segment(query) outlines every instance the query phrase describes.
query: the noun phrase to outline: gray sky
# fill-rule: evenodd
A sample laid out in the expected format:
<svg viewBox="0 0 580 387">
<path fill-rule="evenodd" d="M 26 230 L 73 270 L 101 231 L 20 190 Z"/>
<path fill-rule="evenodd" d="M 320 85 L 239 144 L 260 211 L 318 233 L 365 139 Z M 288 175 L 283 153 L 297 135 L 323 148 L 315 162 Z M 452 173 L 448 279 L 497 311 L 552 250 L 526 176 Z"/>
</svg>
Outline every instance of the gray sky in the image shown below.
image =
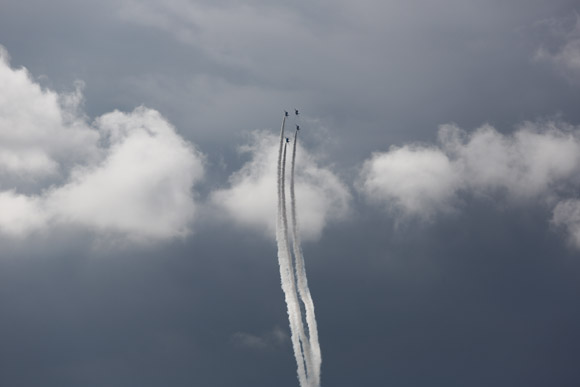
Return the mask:
<svg viewBox="0 0 580 387">
<path fill-rule="evenodd" d="M 0 386 L 298 386 L 274 243 L 276 138 L 284 109 L 300 108 L 301 141 L 297 161 L 297 198 L 309 282 L 316 307 L 322 356 L 322 386 L 577 386 L 579 382 L 580 206 L 580 11 L 575 1 L 325 1 L 313 2 L 107 0 L 98 2 L 3 0 L 0 9 L 0 169 Z"/>
</svg>

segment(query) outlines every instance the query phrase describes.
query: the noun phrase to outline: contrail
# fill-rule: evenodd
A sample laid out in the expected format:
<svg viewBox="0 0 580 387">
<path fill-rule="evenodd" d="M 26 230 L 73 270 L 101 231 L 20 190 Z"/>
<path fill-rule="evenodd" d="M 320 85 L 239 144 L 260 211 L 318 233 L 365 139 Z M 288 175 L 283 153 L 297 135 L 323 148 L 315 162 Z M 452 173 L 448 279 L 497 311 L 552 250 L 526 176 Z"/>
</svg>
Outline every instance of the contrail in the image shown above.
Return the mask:
<svg viewBox="0 0 580 387">
<path fill-rule="evenodd" d="M 290 185 L 291 207 L 292 230 L 293 246 L 298 291 L 305 308 L 306 320 L 308 327 L 310 348 L 309 352 L 311 359 L 308 368 L 308 376 L 311 386 L 320 386 L 320 380 L 321 352 L 318 338 L 318 334 L 313 301 L 311 295 L 308 285 L 304 262 L 304 260 L 299 233 L 296 212 L 295 183 L 295 166 L 298 132 L 298 127 L 295 132 L 292 155 Z"/>
<path fill-rule="evenodd" d="M 299 382 L 302 387 L 308 386 L 307 372 L 305 368 L 311 362 L 309 355 L 307 360 L 303 352 L 303 348 L 307 348 L 308 353 L 310 345 L 305 335 L 296 288 L 288 240 L 288 233 L 285 200 L 285 173 L 286 145 L 284 142 L 284 130 L 286 115 L 282 123 L 280 138 L 277 175 L 278 181 L 278 207 L 277 228 L 276 237 L 278 249 L 278 259 L 280 268 L 281 284 L 285 297 L 291 332 L 291 339 L 295 357 L 297 364 L 297 371 Z"/>
</svg>

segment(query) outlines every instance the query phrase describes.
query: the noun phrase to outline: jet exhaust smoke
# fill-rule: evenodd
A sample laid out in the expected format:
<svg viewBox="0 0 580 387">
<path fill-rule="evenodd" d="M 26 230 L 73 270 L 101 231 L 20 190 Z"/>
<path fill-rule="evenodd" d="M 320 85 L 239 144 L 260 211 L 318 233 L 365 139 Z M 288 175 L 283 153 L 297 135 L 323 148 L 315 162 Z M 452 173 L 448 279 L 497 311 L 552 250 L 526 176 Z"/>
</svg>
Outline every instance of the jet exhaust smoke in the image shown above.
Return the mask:
<svg viewBox="0 0 580 387">
<path fill-rule="evenodd" d="M 279 150 L 277 175 L 278 185 L 278 211 L 276 237 L 278 249 L 278 260 L 280 269 L 281 285 L 285 298 L 291 334 L 291 340 L 296 361 L 298 378 L 301 386 L 307 386 L 306 372 L 305 365 L 300 342 L 296 307 L 299 306 L 297 299 L 289 251 L 287 235 L 287 223 L 285 215 L 285 187 L 284 183 L 285 177 L 286 144 L 284 141 L 284 134 L 285 116 L 282 124 Z"/>
<path fill-rule="evenodd" d="M 306 321 L 308 328 L 308 333 L 310 345 L 310 350 L 311 362 L 308 368 L 308 375 L 312 386 L 320 386 L 320 380 L 321 352 L 318 337 L 318 333 L 313 301 L 309 290 L 300 238 L 296 212 L 295 181 L 295 165 L 297 144 L 299 127 L 297 126 L 294 137 L 292 156 L 290 185 L 291 209 L 293 248 L 298 291 L 301 299 L 304 305 Z"/>
<path fill-rule="evenodd" d="M 277 175 L 278 189 L 278 207 L 276 236 L 282 288 L 287 306 L 292 344 L 297 365 L 297 373 L 301 387 L 318 387 L 320 383 L 320 376 L 321 354 L 312 298 L 308 287 L 301 245 L 298 233 L 298 226 L 296 214 L 296 204 L 294 186 L 294 176 L 298 125 L 294 138 L 292 157 L 290 184 L 292 231 L 294 259 L 293 264 L 288 235 L 288 221 L 287 216 L 285 179 L 287 146 L 288 138 L 284 143 L 284 132 L 287 113 L 285 112 L 282 123 L 280 138 Z M 308 335 L 306 335 L 300 301 L 304 306 L 308 328 Z"/>
</svg>

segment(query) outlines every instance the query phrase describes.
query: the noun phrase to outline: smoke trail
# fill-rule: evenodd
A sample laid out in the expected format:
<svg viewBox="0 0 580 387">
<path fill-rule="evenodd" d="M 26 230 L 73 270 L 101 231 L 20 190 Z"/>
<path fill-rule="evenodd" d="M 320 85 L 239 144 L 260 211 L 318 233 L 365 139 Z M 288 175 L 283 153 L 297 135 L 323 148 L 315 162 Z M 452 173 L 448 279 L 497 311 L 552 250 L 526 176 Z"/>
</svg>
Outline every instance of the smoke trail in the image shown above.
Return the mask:
<svg viewBox="0 0 580 387">
<path fill-rule="evenodd" d="M 294 266 L 292 262 L 292 254 L 290 249 L 290 245 L 288 237 L 288 225 L 285 190 L 285 170 L 286 162 L 287 144 L 284 145 L 282 168 L 281 184 L 282 208 L 282 219 L 284 243 L 286 250 L 286 255 L 288 258 L 286 267 L 290 298 L 289 311 L 292 312 L 292 318 L 294 322 L 298 339 L 301 343 L 301 349 L 300 358 L 297 360 L 301 367 L 305 362 L 306 370 L 306 380 L 310 382 L 311 366 L 312 362 L 311 355 L 311 347 L 308 338 L 305 333 L 302 314 L 296 288 L 296 283 Z M 307 386 L 312 386 L 309 382 Z"/>
<path fill-rule="evenodd" d="M 295 166 L 298 132 L 298 128 L 295 132 L 292 155 L 290 185 L 293 249 L 294 253 L 297 284 L 300 297 L 304 305 L 309 334 L 308 333 L 310 346 L 309 351 L 311 358 L 308 369 L 308 376 L 313 386 L 320 386 L 320 380 L 321 352 L 318 338 L 318 334 L 313 301 L 309 290 L 298 228 L 296 212 L 295 183 Z"/>
<path fill-rule="evenodd" d="M 285 172 L 286 146 L 284 143 L 284 135 L 285 117 L 284 117 L 281 130 L 280 139 L 277 176 L 278 180 L 278 212 L 276 237 L 278 249 L 278 258 L 280 269 L 281 283 L 285 298 L 289 319 L 291 334 L 291 339 L 295 357 L 297 364 L 297 371 L 299 382 L 302 387 L 306 387 L 308 382 L 305 367 L 305 360 L 301 346 L 301 340 L 304 347 L 309 347 L 309 344 L 305 343 L 305 337 L 295 283 L 292 267 L 290 251 L 288 241 L 288 233 L 285 203 Z M 306 364 L 309 364 L 310 360 L 309 358 Z"/>
</svg>

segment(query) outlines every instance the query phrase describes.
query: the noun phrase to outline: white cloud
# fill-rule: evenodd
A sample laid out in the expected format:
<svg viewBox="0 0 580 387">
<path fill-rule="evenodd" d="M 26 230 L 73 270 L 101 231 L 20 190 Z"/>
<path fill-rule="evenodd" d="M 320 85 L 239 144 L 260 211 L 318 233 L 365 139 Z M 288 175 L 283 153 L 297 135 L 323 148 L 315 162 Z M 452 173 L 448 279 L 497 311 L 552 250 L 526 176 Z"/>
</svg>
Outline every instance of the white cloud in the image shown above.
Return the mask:
<svg viewBox="0 0 580 387">
<path fill-rule="evenodd" d="M 443 125 L 439 131 L 439 139 L 443 149 L 449 156 L 460 174 L 465 187 L 477 191 L 506 191 L 515 198 L 531 198 L 553 190 L 557 184 L 571 177 L 579 169 L 580 155 L 580 140 L 577 132 L 572 131 L 567 125 L 547 122 L 539 124 L 527 122 L 511 135 L 503 135 L 487 124 L 469 135 L 454 125 Z"/>
<path fill-rule="evenodd" d="M 277 136 L 264 132 L 254 132 L 252 144 L 241 148 L 242 152 L 250 153 L 252 159 L 230 177 L 230 188 L 216 191 L 212 194 L 212 202 L 224 211 L 238 223 L 262 229 L 274 234 L 276 225 L 276 185 L 278 141 Z M 325 226 L 330 220 L 343 218 L 348 214 L 349 208 L 350 194 L 345 184 L 328 169 L 318 166 L 318 160 L 298 144 L 296 167 L 296 201 L 301 234 L 305 240 L 313 240 L 319 238 Z M 288 155 L 287 169 L 289 175 L 290 155 Z"/>
<path fill-rule="evenodd" d="M 130 114 L 115 112 L 104 115 L 97 120 L 98 129 L 111 143 L 103 162 L 96 166 L 76 168 L 67 184 L 49 192 L 46 198 L 47 205 L 57 220 L 81 224 L 101 230 L 109 230 L 148 237 L 164 238 L 187 235 L 189 228 L 189 223 L 196 212 L 190 189 L 203 175 L 202 157 L 192 146 L 179 137 L 172 126 L 156 111 L 144 108 L 139 108 Z"/>
<path fill-rule="evenodd" d="M 18 194 L 12 191 L 4 191 L 0 193 L 0 232 L 7 235 L 21 237 L 26 236 L 30 231 L 41 229 L 47 226 L 48 215 L 44 209 L 42 199 L 35 197 L 30 197 Z"/>
<path fill-rule="evenodd" d="M 5 51 L 0 51 L 0 174 L 13 178 L 21 179 L 58 174 L 62 162 L 75 161 L 94 156 L 95 146 L 99 136 L 96 131 L 88 127 L 82 118 L 73 113 L 83 99 L 79 89 L 83 86 L 78 83 L 76 92 L 61 95 L 49 90 L 44 90 L 32 80 L 26 69 L 11 69 Z"/>
<path fill-rule="evenodd" d="M 203 155 L 177 134 L 174 127 L 155 110 L 139 107 L 130 113 L 112 112 L 97 118 L 92 125 L 86 124 L 79 107 L 82 100 L 80 86 L 71 94 L 58 94 L 49 90 L 42 90 L 38 84 L 34 83 L 24 69 L 11 69 L 5 60 L 0 62 L 0 168 L 4 173 L 0 178 L 0 233 L 23 236 L 33 232 L 61 225 L 80 226 L 102 234 L 116 234 L 135 240 L 151 240 L 184 236 L 189 233 L 196 210 L 196 204 L 193 199 L 192 188 L 204 175 Z M 47 181 L 39 192 L 25 194 L 19 191 L 20 185 L 18 179 L 32 175 L 46 175 L 54 177 L 57 171 L 61 175 L 61 179 Z"/>
<path fill-rule="evenodd" d="M 561 123 L 550 122 L 524 124 L 512 135 L 503 135 L 487 124 L 469 134 L 454 125 L 442 125 L 439 131 L 439 147 L 411 146 L 392 148 L 387 152 L 375 154 L 363 165 L 361 191 L 370 200 L 386 203 L 388 208 L 399 208 L 404 214 L 426 219 L 439 212 L 446 212 L 458 204 L 458 194 L 463 191 L 478 195 L 524 200 L 540 199 L 549 204 L 559 200 L 560 192 L 579 183 L 578 176 L 580 172 L 580 130 Z"/>
<path fill-rule="evenodd" d="M 362 190 L 372 201 L 381 202 L 391 209 L 399 209 L 406 213 L 426 218 L 431 217 L 436 210 L 450 209 L 450 202 L 454 195 L 459 183 L 459 177 L 447 156 L 440 149 L 416 146 L 405 146 L 400 148 L 392 147 L 389 152 L 373 154 L 371 158 L 364 163 L 362 174 Z"/>
</svg>

